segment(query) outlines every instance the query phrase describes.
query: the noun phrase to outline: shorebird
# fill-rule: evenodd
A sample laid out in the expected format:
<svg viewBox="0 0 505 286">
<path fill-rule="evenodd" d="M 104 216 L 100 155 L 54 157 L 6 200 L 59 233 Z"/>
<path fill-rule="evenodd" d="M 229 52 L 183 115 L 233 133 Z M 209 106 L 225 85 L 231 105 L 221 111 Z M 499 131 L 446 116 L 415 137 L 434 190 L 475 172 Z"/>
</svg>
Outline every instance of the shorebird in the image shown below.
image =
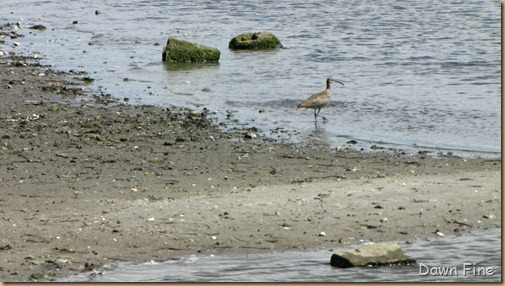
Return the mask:
<svg viewBox="0 0 505 286">
<path fill-rule="evenodd" d="M 326 83 L 326 88 L 324 91 L 311 95 L 308 99 L 301 103 L 297 105 L 297 109 L 300 108 L 305 108 L 314 109 L 314 116 L 317 123 L 317 116 L 319 116 L 320 109 L 326 106 L 330 100 L 331 88 L 331 82 L 335 82 L 344 85 L 342 82 L 329 78 L 327 78 Z M 322 120 L 326 120 L 325 116 Z"/>
</svg>

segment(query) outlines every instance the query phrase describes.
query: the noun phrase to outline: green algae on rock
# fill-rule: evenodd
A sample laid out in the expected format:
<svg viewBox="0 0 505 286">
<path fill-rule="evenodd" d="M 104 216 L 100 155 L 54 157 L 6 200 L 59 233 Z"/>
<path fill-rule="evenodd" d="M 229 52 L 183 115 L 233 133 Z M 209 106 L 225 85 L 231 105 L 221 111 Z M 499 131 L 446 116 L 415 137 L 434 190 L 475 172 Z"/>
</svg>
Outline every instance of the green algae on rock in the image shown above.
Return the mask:
<svg viewBox="0 0 505 286">
<path fill-rule="evenodd" d="M 162 61 L 173 62 L 196 62 L 200 63 L 209 62 L 218 62 L 220 57 L 220 51 L 216 48 L 200 45 L 185 41 L 179 40 L 173 38 L 169 38 L 166 45 L 163 50 L 162 57 Z"/>
<path fill-rule="evenodd" d="M 277 37 L 273 33 L 269 32 L 259 32 L 257 33 L 247 33 L 239 35 L 233 38 L 229 43 L 229 49 L 234 49 L 238 50 L 242 49 L 249 50 L 268 49 L 281 48 L 283 47 L 281 43 Z"/>
</svg>

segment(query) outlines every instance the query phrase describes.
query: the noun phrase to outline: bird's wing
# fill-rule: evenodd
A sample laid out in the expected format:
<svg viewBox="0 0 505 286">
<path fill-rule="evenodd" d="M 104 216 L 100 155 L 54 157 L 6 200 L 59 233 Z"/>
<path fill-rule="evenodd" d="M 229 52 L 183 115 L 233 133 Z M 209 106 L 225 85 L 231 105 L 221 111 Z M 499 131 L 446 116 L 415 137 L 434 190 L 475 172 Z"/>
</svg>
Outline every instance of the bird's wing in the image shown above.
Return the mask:
<svg viewBox="0 0 505 286">
<path fill-rule="evenodd" d="M 318 107 L 327 104 L 328 100 L 328 98 L 327 94 L 323 91 L 312 95 L 306 100 L 298 105 L 298 107 Z"/>
</svg>

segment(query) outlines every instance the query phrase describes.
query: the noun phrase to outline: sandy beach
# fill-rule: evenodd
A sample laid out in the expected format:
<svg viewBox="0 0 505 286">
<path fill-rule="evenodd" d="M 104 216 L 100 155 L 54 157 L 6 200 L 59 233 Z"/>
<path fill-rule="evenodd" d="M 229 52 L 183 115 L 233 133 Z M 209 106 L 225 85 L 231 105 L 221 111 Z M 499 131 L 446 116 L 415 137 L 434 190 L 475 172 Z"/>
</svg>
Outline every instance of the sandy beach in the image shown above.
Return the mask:
<svg viewBox="0 0 505 286">
<path fill-rule="evenodd" d="M 222 122 L 217 122 L 207 110 L 191 110 L 153 106 L 136 106 L 117 101 L 108 95 L 90 91 L 86 87 L 87 75 L 81 72 L 59 71 L 49 66 L 43 66 L 33 57 L 14 54 L 0 57 L 0 92 L 2 100 L 0 107 L 0 258 L 0 281 L 50 281 L 72 274 L 100 269 L 103 265 L 124 261 L 143 262 L 152 260 L 161 261 L 193 254 L 198 255 L 323 249 L 348 243 L 350 247 L 363 241 L 410 241 L 434 236 L 437 230 L 449 236 L 482 229 L 501 227 L 501 158 L 468 158 L 424 152 L 410 154 L 397 150 L 354 150 L 351 145 L 346 148 L 332 148 L 323 144 L 301 145 L 274 142 L 251 130 L 233 129 L 229 132 L 222 132 Z"/>
</svg>

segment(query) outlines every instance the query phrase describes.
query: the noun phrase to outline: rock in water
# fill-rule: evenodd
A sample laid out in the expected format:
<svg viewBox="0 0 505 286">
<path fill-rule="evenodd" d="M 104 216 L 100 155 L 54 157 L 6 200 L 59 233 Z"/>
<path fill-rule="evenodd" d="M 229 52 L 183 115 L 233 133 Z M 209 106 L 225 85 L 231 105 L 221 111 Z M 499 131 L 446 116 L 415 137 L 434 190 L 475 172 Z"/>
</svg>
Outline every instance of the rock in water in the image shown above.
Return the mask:
<svg viewBox="0 0 505 286">
<path fill-rule="evenodd" d="M 30 29 L 39 30 L 41 31 L 46 30 L 46 27 L 40 24 L 36 24 L 38 25 L 34 25 L 30 27 L 28 28 Z"/>
<path fill-rule="evenodd" d="M 251 50 L 266 49 L 281 48 L 283 47 L 279 40 L 273 33 L 269 32 L 260 32 L 256 33 L 247 33 L 239 35 L 233 38 L 229 43 L 229 49 L 253 49 Z"/>
<path fill-rule="evenodd" d="M 162 61 L 175 62 L 196 62 L 200 63 L 209 62 L 218 62 L 220 57 L 220 51 L 216 48 L 209 47 L 192 43 L 190 42 L 178 40 L 173 38 L 169 38 L 166 45 L 163 50 L 162 57 Z"/>
<path fill-rule="evenodd" d="M 335 267 L 344 268 L 366 266 L 381 266 L 404 265 L 409 265 L 416 264 L 416 260 L 405 255 L 398 244 L 394 243 L 380 243 L 365 246 L 351 251 L 347 251 L 337 254 L 332 254 L 330 264 Z"/>
</svg>

